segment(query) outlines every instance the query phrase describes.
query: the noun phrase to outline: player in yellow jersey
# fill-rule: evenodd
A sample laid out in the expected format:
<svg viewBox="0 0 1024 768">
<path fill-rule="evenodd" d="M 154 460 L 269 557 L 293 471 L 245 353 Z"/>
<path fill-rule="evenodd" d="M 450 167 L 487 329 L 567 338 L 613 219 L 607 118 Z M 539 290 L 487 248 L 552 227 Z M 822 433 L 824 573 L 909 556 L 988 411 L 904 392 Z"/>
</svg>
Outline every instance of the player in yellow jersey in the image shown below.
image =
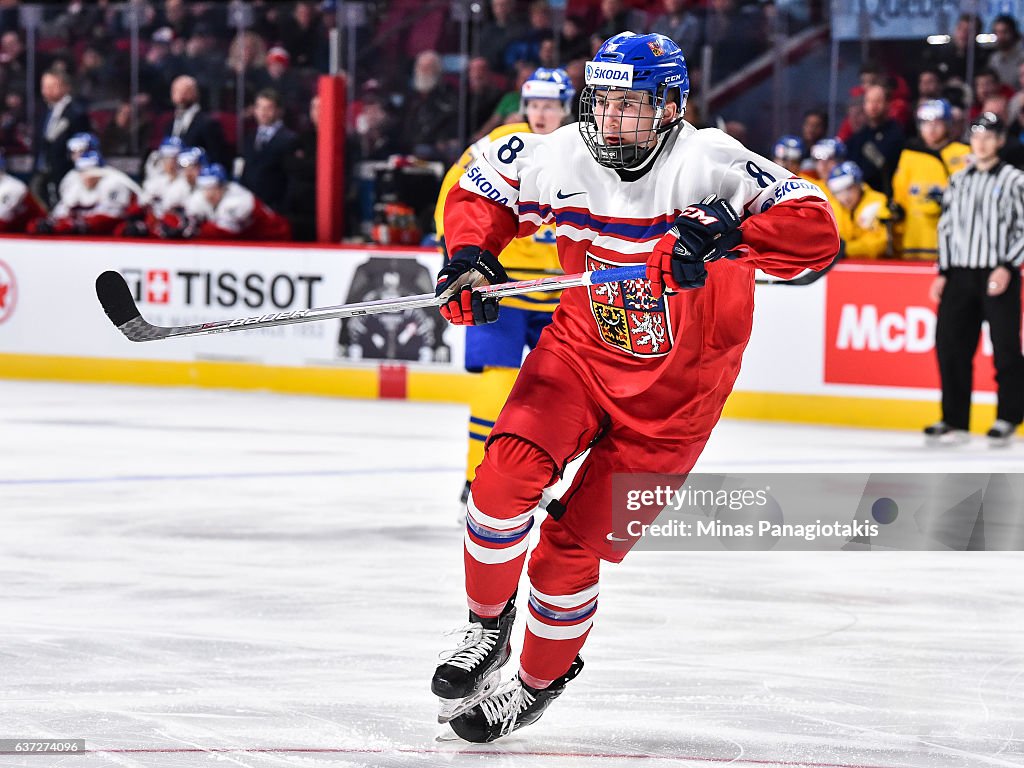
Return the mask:
<svg viewBox="0 0 1024 768">
<path fill-rule="evenodd" d="M 941 212 L 941 201 L 950 176 L 967 166 L 970 148 L 952 137 L 952 110 L 949 102 L 943 99 L 925 101 L 918 107 L 917 116 L 920 139 L 911 141 L 901 153 L 892 183 L 892 209 L 896 223 L 893 236 L 893 245 L 897 256 L 904 259 L 936 260 L 938 253 L 938 223 Z"/>
<path fill-rule="evenodd" d="M 827 184 L 845 254 L 848 258 L 873 259 L 885 256 L 889 248 L 889 232 L 886 224 L 889 217 L 888 202 L 883 194 L 872 189 L 863 182 L 863 173 L 855 163 L 847 161 L 837 166 L 830 172 Z"/>
<path fill-rule="evenodd" d="M 777 140 L 773 147 L 772 154 L 772 159 L 777 163 L 799 177 L 809 181 L 814 181 L 814 177 L 802 169 L 802 160 L 804 153 L 804 142 L 796 135 L 784 135 Z"/>
<path fill-rule="evenodd" d="M 558 292 L 543 292 L 502 299 L 500 319 L 492 324 L 466 327 L 466 370 L 480 375 L 474 377 L 470 399 L 469 442 L 466 477 L 461 501 L 464 507 L 475 470 L 482 460 L 486 441 L 514 383 L 526 349 L 535 347 L 543 329 L 549 324 L 560 297 Z M 565 69 L 538 68 L 521 88 L 521 111 L 527 122 L 501 126 L 469 147 L 444 178 L 435 213 L 436 231 L 443 250 L 443 210 L 448 191 L 458 183 L 466 168 L 494 142 L 511 133 L 531 132 L 541 134 L 551 133 L 570 119 L 575 91 Z M 532 236 L 513 240 L 499 256 L 511 280 L 532 279 L 561 271 L 556 250 L 554 225 L 543 226 Z"/>
</svg>

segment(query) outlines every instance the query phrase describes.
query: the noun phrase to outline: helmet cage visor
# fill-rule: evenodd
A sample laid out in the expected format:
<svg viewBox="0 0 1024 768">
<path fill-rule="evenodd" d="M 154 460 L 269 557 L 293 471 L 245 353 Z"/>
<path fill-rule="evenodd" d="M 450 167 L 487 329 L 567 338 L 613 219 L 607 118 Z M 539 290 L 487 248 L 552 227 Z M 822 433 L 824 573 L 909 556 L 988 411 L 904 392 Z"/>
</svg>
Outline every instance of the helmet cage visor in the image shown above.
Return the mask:
<svg viewBox="0 0 1024 768">
<path fill-rule="evenodd" d="M 630 170 L 641 166 L 656 149 L 663 133 L 672 126 L 661 126 L 666 104 L 667 86 L 659 85 L 655 91 L 618 89 L 601 85 L 587 85 L 581 93 L 579 129 L 589 150 L 599 164 L 616 170 Z"/>
</svg>

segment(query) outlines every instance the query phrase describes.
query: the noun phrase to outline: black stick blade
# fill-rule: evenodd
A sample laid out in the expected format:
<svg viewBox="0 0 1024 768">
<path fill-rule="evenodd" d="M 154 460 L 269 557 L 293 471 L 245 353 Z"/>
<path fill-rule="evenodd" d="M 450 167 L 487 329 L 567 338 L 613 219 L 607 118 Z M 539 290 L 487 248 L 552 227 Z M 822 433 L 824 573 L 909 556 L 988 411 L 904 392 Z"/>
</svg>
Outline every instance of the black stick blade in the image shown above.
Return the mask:
<svg viewBox="0 0 1024 768">
<path fill-rule="evenodd" d="M 117 271 L 105 271 L 96 279 L 96 290 L 98 298 L 106 314 L 115 326 L 119 327 L 142 315 L 137 307 L 128 284 Z"/>
</svg>

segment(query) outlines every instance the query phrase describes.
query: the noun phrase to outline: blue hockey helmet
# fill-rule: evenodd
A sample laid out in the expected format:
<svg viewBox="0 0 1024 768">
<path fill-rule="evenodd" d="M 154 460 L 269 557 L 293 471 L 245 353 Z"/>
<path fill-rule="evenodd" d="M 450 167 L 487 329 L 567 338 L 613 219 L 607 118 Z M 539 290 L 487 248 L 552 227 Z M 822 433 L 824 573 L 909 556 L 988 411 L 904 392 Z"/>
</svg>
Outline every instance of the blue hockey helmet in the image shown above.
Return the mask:
<svg viewBox="0 0 1024 768">
<path fill-rule="evenodd" d="M 559 68 L 546 68 L 542 67 L 535 70 L 524 83 L 521 89 L 521 110 L 525 115 L 526 101 L 533 99 L 559 100 L 566 114 L 571 113 L 571 105 L 577 93 L 565 69 Z"/>
<path fill-rule="evenodd" d="M 102 156 L 98 151 L 92 150 L 88 150 L 79 155 L 75 162 L 74 166 L 77 171 L 85 171 L 101 167 L 105 164 Z"/>
<path fill-rule="evenodd" d="M 228 179 L 225 169 L 220 163 L 213 163 L 203 167 L 197 178 L 196 185 L 198 188 L 205 189 L 221 186 L 227 183 Z"/>
<path fill-rule="evenodd" d="M 858 187 L 863 183 L 863 174 L 859 166 L 854 161 L 845 161 L 832 170 L 826 182 L 829 189 L 833 194 L 837 194 L 855 186 Z"/>
<path fill-rule="evenodd" d="M 586 144 L 597 162 L 607 167 L 618 169 L 637 169 L 650 159 L 667 132 L 681 121 L 685 108 L 690 86 L 687 66 L 681 49 L 672 39 L 658 33 L 642 34 L 622 32 L 604 41 L 591 62 L 585 64 L 585 89 L 581 98 L 579 128 Z M 647 93 L 649 98 L 648 104 L 654 108 L 653 122 L 641 116 L 631 137 L 625 132 L 615 130 L 615 140 L 607 142 L 603 129 L 607 114 L 597 103 L 600 94 L 610 90 Z M 678 117 L 667 124 L 661 124 L 665 108 L 677 90 L 678 94 Z"/>
<path fill-rule="evenodd" d="M 67 140 L 66 145 L 67 152 L 72 155 L 79 155 L 86 151 L 99 151 L 99 143 L 98 139 L 94 134 L 87 132 L 81 132 L 73 135 Z"/>
<path fill-rule="evenodd" d="M 847 153 L 845 143 L 838 138 L 825 138 L 815 143 L 811 149 L 811 157 L 815 160 L 833 160 L 840 162 L 846 159 Z"/>
<path fill-rule="evenodd" d="M 918 122 L 942 121 L 948 123 L 952 123 L 952 110 L 950 102 L 945 99 L 936 99 L 923 102 L 917 107 L 916 118 Z"/>
<path fill-rule="evenodd" d="M 793 135 L 784 135 L 777 140 L 773 147 L 772 153 L 773 159 L 792 162 L 798 162 L 803 157 L 804 149 L 803 141 L 797 136 Z"/>
<path fill-rule="evenodd" d="M 179 167 L 186 168 L 194 166 L 205 167 L 208 163 L 207 156 L 204 150 L 200 147 L 188 147 L 181 150 L 177 160 Z"/>
<path fill-rule="evenodd" d="M 168 158 L 177 157 L 185 148 L 183 141 L 179 137 L 171 136 L 167 136 L 161 142 L 158 149 L 159 157 Z"/>
</svg>

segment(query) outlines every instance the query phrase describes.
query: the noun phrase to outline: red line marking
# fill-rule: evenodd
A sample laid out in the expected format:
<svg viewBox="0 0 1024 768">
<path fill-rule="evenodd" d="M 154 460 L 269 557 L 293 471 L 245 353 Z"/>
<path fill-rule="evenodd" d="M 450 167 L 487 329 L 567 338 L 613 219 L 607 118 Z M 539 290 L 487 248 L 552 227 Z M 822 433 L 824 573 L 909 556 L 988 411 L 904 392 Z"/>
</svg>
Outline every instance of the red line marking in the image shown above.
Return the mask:
<svg viewBox="0 0 1024 768">
<path fill-rule="evenodd" d="M 787 766 L 793 768 L 896 768 L 891 766 L 857 763 L 840 763 L 713 757 L 686 755 L 662 755 L 642 753 L 598 753 L 535 751 L 522 751 L 508 752 L 478 748 L 468 749 L 394 748 L 340 748 L 282 747 L 276 748 L 131 748 L 105 749 L 88 749 L 78 753 L 113 754 L 181 754 L 236 753 L 277 754 L 285 753 L 308 754 L 380 754 L 395 753 L 406 754 L 487 755 L 516 757 L 583 758 L 629 760 L 653 760 L 702 762 L 712 764 L 738 764 L 776 766 Z"/>
</svg>

